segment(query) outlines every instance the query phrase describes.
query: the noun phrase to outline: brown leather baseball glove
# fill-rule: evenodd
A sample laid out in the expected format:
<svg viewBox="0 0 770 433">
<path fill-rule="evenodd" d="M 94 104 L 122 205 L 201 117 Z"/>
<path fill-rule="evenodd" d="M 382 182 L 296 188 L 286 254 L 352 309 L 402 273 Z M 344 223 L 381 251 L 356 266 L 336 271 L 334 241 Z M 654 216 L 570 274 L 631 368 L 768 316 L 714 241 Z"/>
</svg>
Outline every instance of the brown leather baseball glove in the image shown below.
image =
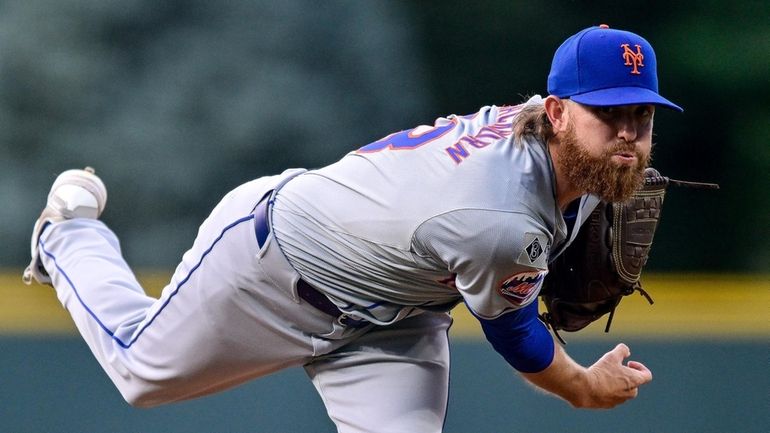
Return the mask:
<svg viewBox="0 0 770 433">
<path fill-rule="evenodd" d="M 660 216 L 666 189 L 669 184 L 717 189 L 718 185 L 673 180 L 661 175 L 656 169 L 647 168 L 643 185 L 626 203 L 600 203 L 582 226 L 574 242 L 559 256 L 551 264 L 540 294 L 547 310 L 541 314 L 541 319 L 564 344 L 558 330 L 571 332 L 578 331 L 608 313 L 610 314 L 604 332 L 608 332 L 617 306 L 623 297 L 638 291 L 651 305 L 654 301 L 642 287 L 640 281 L 641 272 L 647 261 Z"/>
</svg>

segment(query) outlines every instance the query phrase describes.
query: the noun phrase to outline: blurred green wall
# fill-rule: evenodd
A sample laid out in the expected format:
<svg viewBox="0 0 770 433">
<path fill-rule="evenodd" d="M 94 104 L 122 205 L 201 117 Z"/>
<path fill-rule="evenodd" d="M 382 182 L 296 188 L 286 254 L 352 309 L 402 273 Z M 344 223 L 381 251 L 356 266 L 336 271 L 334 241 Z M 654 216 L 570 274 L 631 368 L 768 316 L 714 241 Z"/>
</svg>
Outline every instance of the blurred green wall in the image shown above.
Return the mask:
<svg viewBox="0 0 770 433">
<path fill-rule="evenodd" d="M 654 270 L 768 271 L 770 260 L 770 202 L 768 198 L 770 89 L 770 3 L 763 1 L 640 2 L 488 1 L 263 1 L 33 0 L 22 2 L 0 0 L 0 165 L 0 243 L 0 267 L 22 266 L 27 259 L 29 231 L 56 173 L 87 164 L 96 167 L 108 185 L 111 198 L 104 219 L 118 232 L 129 263 L 141 266 L 173 266 L 189 246 L 200 222 L 224 193 L 242 182 L 289 167 L 317 167 L 333 162 L 348 151 L 386 135 L 451 113 L 466 114 L 485 104 L 515 104 L 531 93 L 543 93 L 552 53 L 564 38 L 585 27 L 601 23 L 640 32 L 657 48 L 662 93 L 686 108 L 685 113 L 657 112 L 654 165 L 670 177 L 720 182 L 720 192 L 670 190 L 649 267 Z"/>
<path fill-rule="evenodd" d="M 770 422 L 767 406 L 768 375 L 759 373 L 767 367 L 767 344 L 756 341 L 627 341 L 634 352 L 633 358 L 644 362 L 653 371 L 654 380 L 642 389 L 636 399 L 612 410 L 577 410 L 526 385 L 486 343 L 462 340 L 453 342 L 449 410 L 445 425 L 445 433 L 727 433 L 767 433 Z M 18 433 L 64 432 L 69 433 L 217 433 L 221 432 L 302 433 L 330 433 L 336 431 L 311 383 L 299 368 L 261 379 L 223 393 L 191 401 L 147 409 L 132 408 L 125 403 L 79 338 L 0 338 L 4 354 L 0 359 L 0 431 Z M 591 362 L 615 344 L 608 341 L 572 342 L 569 348 L 574 358 L 583 363 Z"/>
</svg>

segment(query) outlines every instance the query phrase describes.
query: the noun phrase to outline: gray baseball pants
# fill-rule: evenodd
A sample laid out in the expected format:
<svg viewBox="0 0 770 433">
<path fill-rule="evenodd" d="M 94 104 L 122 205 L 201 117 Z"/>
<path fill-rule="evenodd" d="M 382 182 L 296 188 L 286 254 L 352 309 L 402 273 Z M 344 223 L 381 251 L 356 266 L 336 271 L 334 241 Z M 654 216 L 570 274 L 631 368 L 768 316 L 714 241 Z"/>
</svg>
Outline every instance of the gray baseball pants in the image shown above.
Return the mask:
<svg viewBox="0 0 770 433">
<path fill-rule="evenodd" d="M 302 366 L 314 384 L 339 432 L 437 432 L 442 430 L 447 405 L 449 373 L 448 329 L 452 321 L 448 314 L 426 312 L 387 326 L 348 327 L 298 297 L 295 286 L 300 277 L 286 260 L 271 235 L 261 248 L 255 238 L 253 208 L 263 195 L 293 173 L 261 178 L 240 186 L 226 195 L 204 222 L 191 249 L 187 251 L 159 299 L 147 296 L 122 256 L 117 237 L 99 220 L 75 219 L 49 225 L 41 237 L 41 258 L 52 279 L 58 296 L 101 366 L 129 404 L 146 407 L 208 395 L 288 367 Z"/>
</svg>

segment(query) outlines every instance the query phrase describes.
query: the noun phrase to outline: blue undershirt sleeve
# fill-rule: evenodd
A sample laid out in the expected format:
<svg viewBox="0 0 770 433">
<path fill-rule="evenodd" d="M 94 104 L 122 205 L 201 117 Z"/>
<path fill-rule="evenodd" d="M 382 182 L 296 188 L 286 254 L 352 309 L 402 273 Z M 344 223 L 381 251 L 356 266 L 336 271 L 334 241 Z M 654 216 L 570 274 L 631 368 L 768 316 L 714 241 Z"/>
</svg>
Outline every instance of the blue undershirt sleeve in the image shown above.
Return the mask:
<svg viewBox="0 0 770 433">
<path fill-rule="evenodd" d="M 537 301 L 523 308 L 503 315 L 495 319 L 489 320 L 477 317 L 481 324 L 484 334 L 495 350 L 502 355 L 507 362 L 518 371 L 528 373 L 540 372 L 549 366 L 553 360 L 554 352 L 554 343 L 546 327 L 538 318 L 538 308 Z"/>
</svg>

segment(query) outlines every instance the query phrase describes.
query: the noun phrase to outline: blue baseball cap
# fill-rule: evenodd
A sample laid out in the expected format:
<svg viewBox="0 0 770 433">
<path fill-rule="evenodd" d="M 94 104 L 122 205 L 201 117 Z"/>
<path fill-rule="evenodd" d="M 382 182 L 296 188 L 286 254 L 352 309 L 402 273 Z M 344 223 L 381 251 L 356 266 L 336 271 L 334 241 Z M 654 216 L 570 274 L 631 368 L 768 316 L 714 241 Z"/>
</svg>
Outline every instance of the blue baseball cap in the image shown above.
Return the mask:
<svg viewBox="0 0 770 433">
<path fill-rule="evenodd" d="M 644 104 L 651 104 L 665 107 L 681 112 L 682 108 L 662 96 L 658 92 L 656 57 L 652 47 L 643 37 L 628 31 L 612 29 L 603 24 L 585 29 L 570 37 L 556 50 L 548 78 L 548 93 L 563 98 L 567 98 L 586 105 L 599 106 L 610 106 Z"/>
</svg>

